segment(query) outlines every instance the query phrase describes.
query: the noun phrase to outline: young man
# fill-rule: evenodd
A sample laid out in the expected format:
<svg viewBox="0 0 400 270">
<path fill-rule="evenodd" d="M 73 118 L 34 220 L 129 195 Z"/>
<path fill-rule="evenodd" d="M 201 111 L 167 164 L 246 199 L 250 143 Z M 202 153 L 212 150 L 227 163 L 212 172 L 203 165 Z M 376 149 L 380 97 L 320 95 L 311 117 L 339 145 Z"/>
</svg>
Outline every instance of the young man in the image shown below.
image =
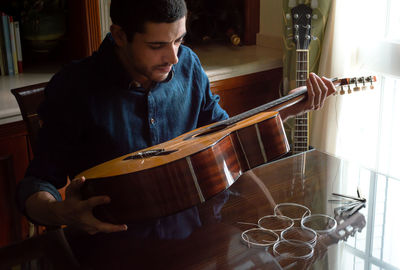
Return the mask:
<svg viewBox="0 0 400 270">
<path fill-rule="evenodd" d="M 218 104 L 219 98 L 210 92 L 209 82 L 196 55 L 188 48 L 181 44 L 187 31 L 185 27 L 187 10 L 184 0 L 157 0 L 133 1 L 113 0 L 111 4 L 111 32 L 102 43 L 98 51 L 89 57 L 65 67 L 53 77 L 46 88 L 46 98 L 39 111 L 44 124 L 40 132 L 37 152 L 18 188 L 18 201 L 20 209 L 34 222 L 47 225 L 71 225 L 93 234 L 99 232 L 113 232 L 126 230 L 128 226 L 110 224 L 99 221 L 91 214 L 94 206 L 111 202 L 107 196 L 93 197 L 87 200 L 81 200 L 79 190 L 85 178 L 72 180 L 66 191 L 66 199 L 62 200 L 57 190 L 67 184 L 67 179 L 95 165 L 137 150 L 169 140 L 198 127 L 228 118 L 227 114 Z M 280 116 L 284 119 L 290 116 L 321 107 L 327 95 L 335 91 L 332 83 L 311 73 L 308 83 L 308 99 L 282 112 Z"/>
</svg>

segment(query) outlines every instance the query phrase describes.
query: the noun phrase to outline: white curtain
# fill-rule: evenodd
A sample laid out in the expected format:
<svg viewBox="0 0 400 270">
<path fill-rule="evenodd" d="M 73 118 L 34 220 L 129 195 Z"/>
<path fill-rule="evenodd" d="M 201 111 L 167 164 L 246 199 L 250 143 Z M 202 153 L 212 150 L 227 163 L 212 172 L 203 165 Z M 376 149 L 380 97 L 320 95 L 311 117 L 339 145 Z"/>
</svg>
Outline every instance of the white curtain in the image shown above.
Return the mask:
<svg viewBox="0 0 400 270">
<path fill-rule="evenodd" d="M 329 19 L 327 25 L 320 62 L 319 74 L 328 77 L 350 77 L 366 75 L 376 75 L 378 80 L 372 91 L 368 86 L 363 90 L 349 94 L 330 97 L 322 110 L 312 114 L 312 122 L 311 145 L 320 150 L 340 157 L 358 162 L 367 167 L 400 179 L 400 139 L 400 74 L 400 0 L 333 0 Z"/>
</svg>

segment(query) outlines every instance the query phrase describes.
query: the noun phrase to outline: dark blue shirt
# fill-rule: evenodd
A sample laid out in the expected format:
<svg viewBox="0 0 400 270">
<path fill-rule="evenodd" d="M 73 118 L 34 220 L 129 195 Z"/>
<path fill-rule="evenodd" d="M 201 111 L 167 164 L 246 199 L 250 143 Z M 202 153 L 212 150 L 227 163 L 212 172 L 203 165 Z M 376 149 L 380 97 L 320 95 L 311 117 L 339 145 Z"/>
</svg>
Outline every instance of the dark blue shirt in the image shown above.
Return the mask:
<svg viewBox="0 0 400 270">
<path fill-rule="evenodd" d="M 227 113 L 218 105 L 219 97 L 211 93 L 208 79 L 197 56 L 186 46 L 181 45 L 178 54 L 179 61 L 172 69 L 167 81 L 156 83 L 148 90 L 140 87 L 132 87 L 131 78 L 124 69 L 114 50 L 114 42 L 110 33 L 102 43 L 98 51 L 91 56 L 80 61 L 72 63 L 53 76 L 45 90 L 45 100 L 38 111 L 43 123 L 39 135 L 38 150 L 27 171 L 26 176 L 18 185 L 17 198 L 20 209 L 24 211 L 25 200 L 34 193 L 40 191 L 49 191 L 56 199 L 62 200 L 57 190 L 66 185 L 68 175 L 72 180 L 75 175 L 98 164 L 128 153 L 167 141 L 201 126 L 228 118 Z"/>
</svg>

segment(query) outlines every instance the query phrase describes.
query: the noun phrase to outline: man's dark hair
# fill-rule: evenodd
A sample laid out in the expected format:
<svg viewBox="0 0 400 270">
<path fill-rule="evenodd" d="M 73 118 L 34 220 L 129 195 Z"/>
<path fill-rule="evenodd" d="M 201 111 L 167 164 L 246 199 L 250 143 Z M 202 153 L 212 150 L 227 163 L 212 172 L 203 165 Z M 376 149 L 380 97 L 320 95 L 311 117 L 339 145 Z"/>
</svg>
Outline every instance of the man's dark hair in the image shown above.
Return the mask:
<svg viewBox="0 0 400 270">
<path fill-rule="evenodd" d="M 110 8 L 110 16 L 113 23 L 120 26 L 125 32 L 129 41 L 131 42 L 135 33 L 142 33 L 145 31 L 144 26 L 146 22 L 161 23 L 172 23 L 186 16 L 187 10 L 185 0 L 112 0 Z"/>
</svg>

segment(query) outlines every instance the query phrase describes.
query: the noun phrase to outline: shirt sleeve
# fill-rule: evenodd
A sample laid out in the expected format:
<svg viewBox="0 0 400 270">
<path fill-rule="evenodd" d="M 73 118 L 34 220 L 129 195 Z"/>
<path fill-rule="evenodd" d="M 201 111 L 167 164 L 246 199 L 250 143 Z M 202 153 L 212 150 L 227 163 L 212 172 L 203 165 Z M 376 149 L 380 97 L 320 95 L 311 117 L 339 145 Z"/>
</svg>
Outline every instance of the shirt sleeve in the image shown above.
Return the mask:
<svg viewBox="0 0 400 270">
<path fill-rule="evenodd" d="M 198 127 L 206 125 L 223 120 L 230 118 L 227 113 L 219 104 L 220 96 L 212 93 L 210 87 L 210 83 L 207 75 L 201 65 L 197 55 L 193 54 L 198 65 L 197 71 L 196 78 L 199 82 L 199 86 L 203 92 L 203 97 L 200 115 L 199 118 Z"/>
<path fill-rule="evenodd" d="M 33 220 L 27 215 L 25 205 L 26 199 L 32 195 L 37 192 L 44 191 L 49 192 L 56 200 L 61 201 L 62 199 L 60 194 L 53 184 L 49 182 L 36 178 L 32 176 L 27 176 L 19 182 L 17 195 L 16 196 L 16 202 L 19 209 L 25 216 L 33 222 L 38 223 Z"/>
<path fill-rule="evenodd" d="M 212 93 L 210 89 L 210 85 L 207 77 L 205 78 L 206 82 L 205 92 L 202 109 L 199 120 L 199 127 L 202 126 L 212 123 L 227 119 L 229 118 L 228 114 L 226 112 L 219 104 L 220 97 L 217 95 Z"/>
</svg>

